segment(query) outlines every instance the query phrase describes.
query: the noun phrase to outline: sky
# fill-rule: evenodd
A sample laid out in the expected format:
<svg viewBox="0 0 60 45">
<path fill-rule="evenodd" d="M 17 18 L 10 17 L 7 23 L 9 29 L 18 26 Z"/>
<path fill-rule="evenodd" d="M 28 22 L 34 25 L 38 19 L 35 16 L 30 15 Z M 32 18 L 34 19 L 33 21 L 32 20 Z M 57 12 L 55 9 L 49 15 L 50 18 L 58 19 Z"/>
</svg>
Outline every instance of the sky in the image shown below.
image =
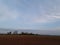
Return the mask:
<svg viewBox="0 0 60 45">
<path fill-rule="evenodd" d="M 0 28 L 4 28 L 15 29 L 30 29 L 43 30 L 60 30 L 60 0 L 0 0 Z"/>
</svg>

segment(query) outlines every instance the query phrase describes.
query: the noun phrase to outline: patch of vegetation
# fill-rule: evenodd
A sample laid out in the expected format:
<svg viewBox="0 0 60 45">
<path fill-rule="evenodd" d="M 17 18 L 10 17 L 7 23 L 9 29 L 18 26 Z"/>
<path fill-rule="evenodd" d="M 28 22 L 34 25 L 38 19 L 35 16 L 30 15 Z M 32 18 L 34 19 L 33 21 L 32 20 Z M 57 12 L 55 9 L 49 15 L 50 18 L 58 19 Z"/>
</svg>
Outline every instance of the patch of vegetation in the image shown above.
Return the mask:
<svg viewBox="0 0 60 45">
<path fill-rule="evenodd" d="M 0 34 L 1 35 L 40 35 L 38 34 L 37 34 L 25 32 L 18 33 L 18 31 L 13 31 L 15 32 L 8 32 L 5 34 Z"/>
</svg>

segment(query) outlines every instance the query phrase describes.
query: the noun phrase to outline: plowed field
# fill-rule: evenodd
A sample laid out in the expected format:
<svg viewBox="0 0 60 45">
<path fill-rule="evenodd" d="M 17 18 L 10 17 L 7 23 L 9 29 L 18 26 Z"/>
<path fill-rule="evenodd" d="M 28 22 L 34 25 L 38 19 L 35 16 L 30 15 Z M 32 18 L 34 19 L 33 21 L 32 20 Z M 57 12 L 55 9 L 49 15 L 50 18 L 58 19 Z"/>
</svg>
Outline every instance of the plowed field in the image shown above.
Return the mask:
<svg viewBox="0 0 60 45">
<path fill-rule="evenodd" d="M 0 35 L 0 45 L 60 45 L 60 36 L 40 36 L 28 35 Z"/>
</svg>

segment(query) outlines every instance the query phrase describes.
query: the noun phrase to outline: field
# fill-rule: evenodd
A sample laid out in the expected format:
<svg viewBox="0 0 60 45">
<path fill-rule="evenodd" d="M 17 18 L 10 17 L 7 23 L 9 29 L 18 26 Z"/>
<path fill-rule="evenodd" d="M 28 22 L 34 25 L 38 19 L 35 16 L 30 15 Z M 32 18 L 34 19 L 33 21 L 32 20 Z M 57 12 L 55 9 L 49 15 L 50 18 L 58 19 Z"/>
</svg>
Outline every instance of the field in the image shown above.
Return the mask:
<svg viewBox="0 0 60 45">
<path fill-rule="evenodd" d="M 0 45 L 60 45 L 60 36 L 42 36 L 44 35 L 40 36 L 30 35 L 0 35 Z"/>
</svg>

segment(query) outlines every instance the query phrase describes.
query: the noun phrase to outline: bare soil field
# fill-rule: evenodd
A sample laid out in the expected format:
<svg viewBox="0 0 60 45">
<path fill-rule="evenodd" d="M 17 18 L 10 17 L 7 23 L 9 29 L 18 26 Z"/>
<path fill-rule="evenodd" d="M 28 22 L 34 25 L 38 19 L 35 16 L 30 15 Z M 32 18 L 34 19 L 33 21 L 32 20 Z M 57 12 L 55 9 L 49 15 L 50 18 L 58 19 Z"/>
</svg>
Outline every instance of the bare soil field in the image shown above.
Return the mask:
<svg viewBox="0 0 60 45">
<path fill-rule="evenodd" d="M 0 45 L 60 45 L 60 36 L 41 36 L 29 35 L 0 35 Z"/>
</svg>

